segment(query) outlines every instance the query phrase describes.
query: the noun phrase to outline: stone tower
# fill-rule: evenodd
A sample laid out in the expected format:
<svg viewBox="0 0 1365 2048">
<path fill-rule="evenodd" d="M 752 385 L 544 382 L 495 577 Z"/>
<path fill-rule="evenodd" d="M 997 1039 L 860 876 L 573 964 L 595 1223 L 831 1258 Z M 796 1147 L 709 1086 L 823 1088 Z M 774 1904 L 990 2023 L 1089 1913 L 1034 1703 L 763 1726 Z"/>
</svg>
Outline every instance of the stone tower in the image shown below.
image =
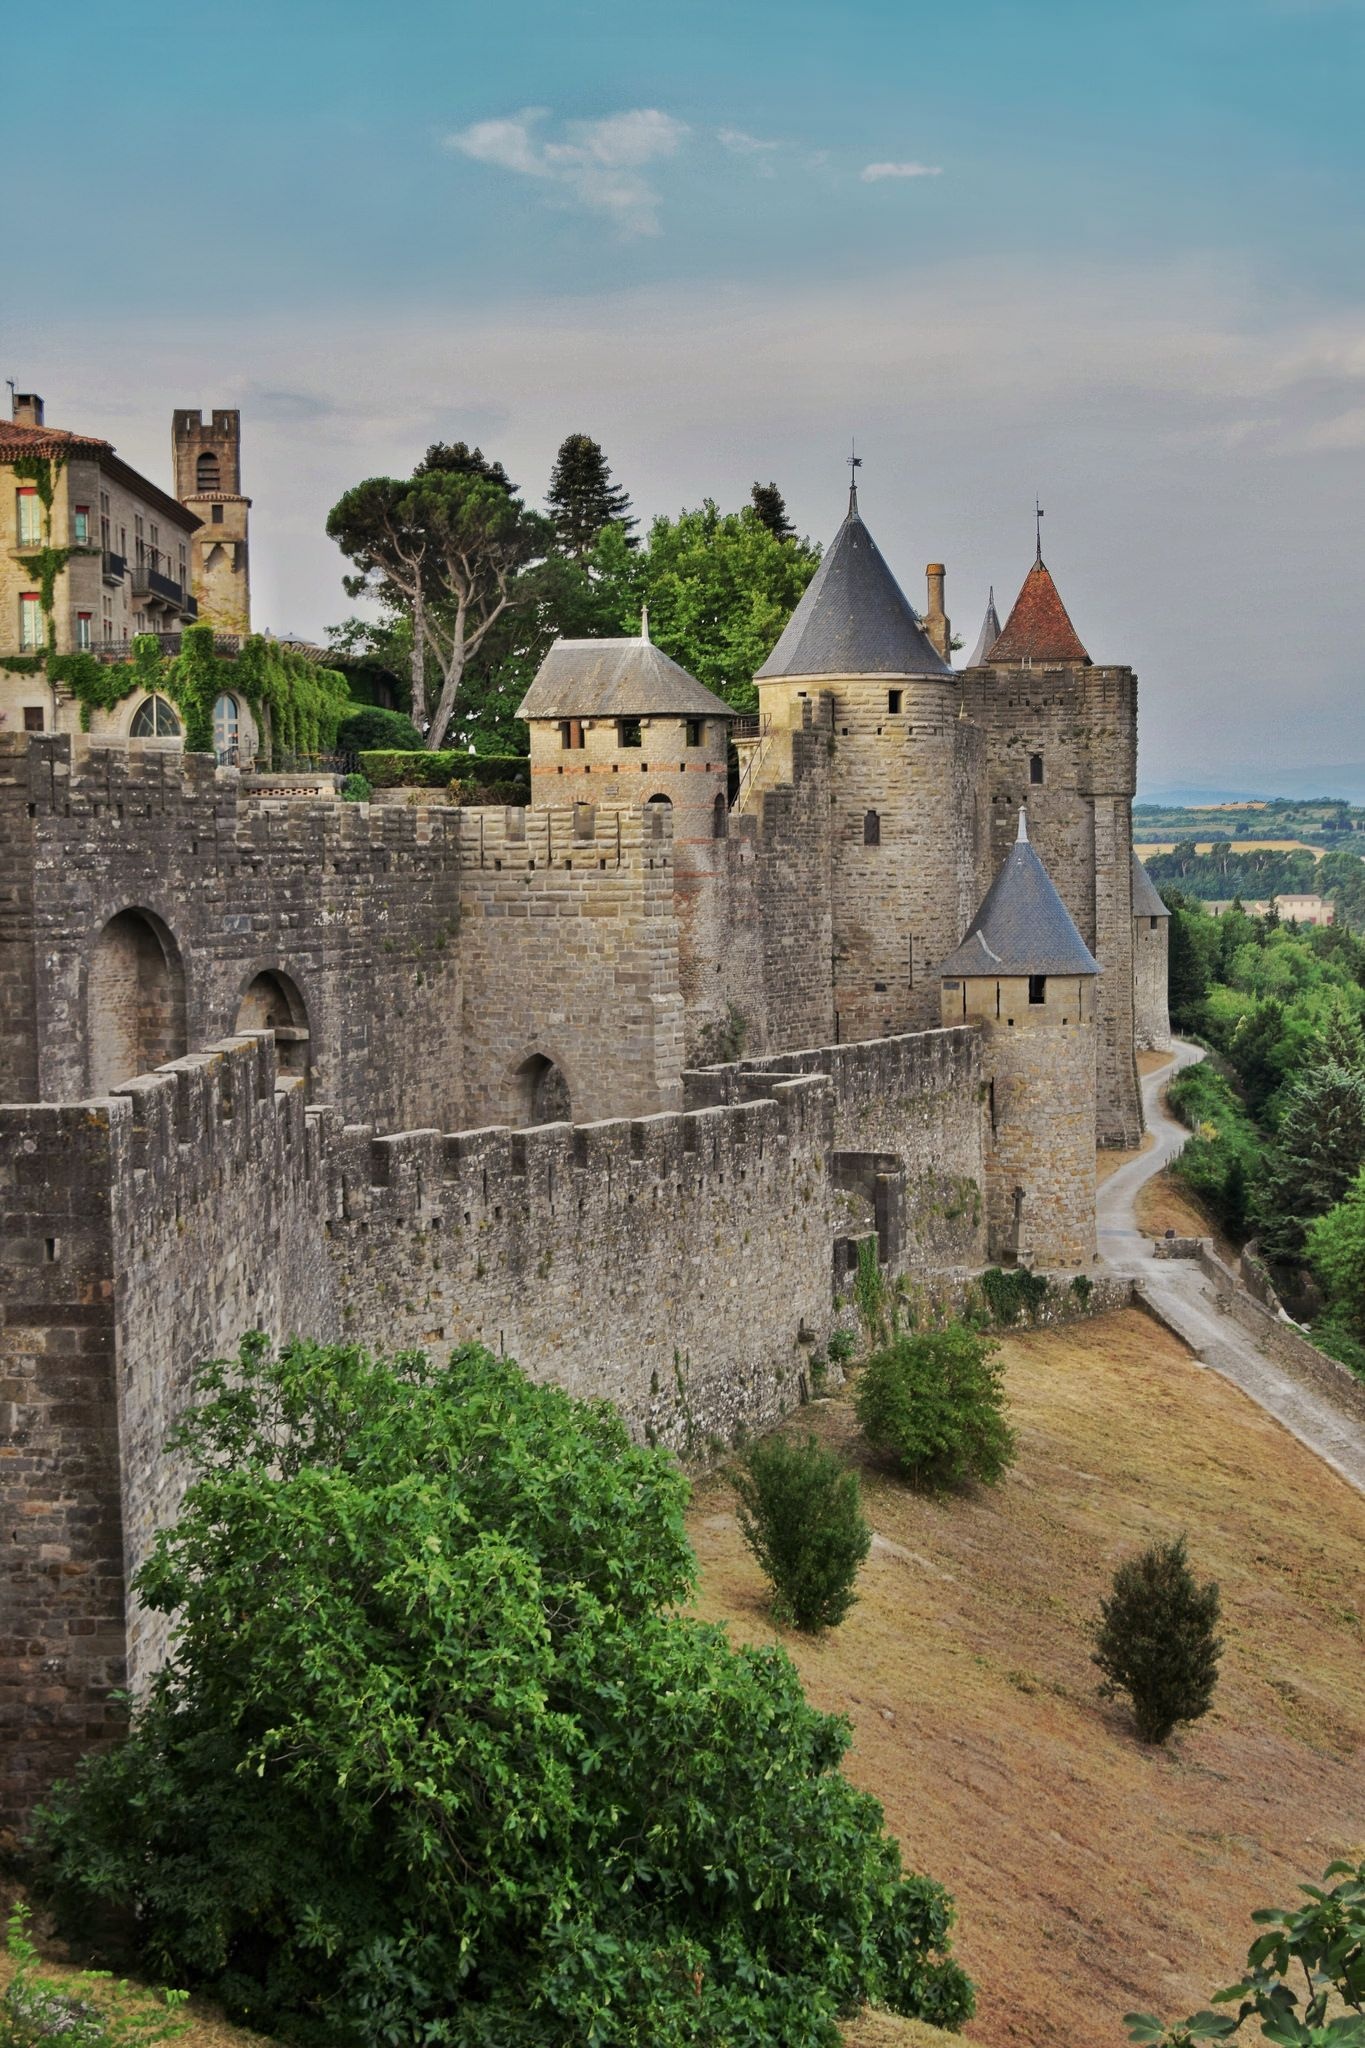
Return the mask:
<svg viewBox="0 0 1365 2048">
<path fill-rule="evenodd" d="M 1096 1042 L 1094 1000 L 1098 963 L 1084 943 L 1029 839 L 1025 811 L 1019 810 L 1015 841 L 961 944 L 941 965 L 941 1022 L 946 1026 L 976 1023 L 983 1031 L 987 1082 L 986 1209 L 989 1255 L 1001 1265 L 1024 1264 L 1050 1270 L 1086 1268 L 1095 1258 Z"/>
<path fill-rule="evenodd" d="M 866 1039 L 934 1026 L 939 1013 L 938 964 L 955 946 L 985 883 L 985 757 L 983 736 L 961 718 L 957 679 L 905 597 L 860 516 L 855 488 L 843 523 L 772 653 L 757 674 L 762 718 L 774 729 L 799 729 L 807 700 L 827 693 L 832 703 L 830 837 L 835 1024 L 840 1039 Z M 946 636 L 940 570 L 938 616 Z"/>
<path fill-rule="evenodd" d="M 245 635 L 250 629 L 248 518 L 251 501 L 241 493 L 240 442 L 240 412 L 233 410 L 214 410 L 206 426 L 199 410 L 176 410 L 173 415 L 173 459 L 176 497 L 202 521 L 192 540 L 192 581 L 201 620 L 222 631 Z"/>
<path fill-rule="evenodd" d="M 719 889 L 728 833 L 728 743 L 733 710 L 649 640 L 647 617 L 637 638 L 554 641 L 516 713 L 529 726 L 533 806 L 637 805 L 669 813 L 681 984 L 691 1039 L 720 1016 L 715 967 L 725 942 L 724 905 Z"/>
<path fill-rule="evenodd" d="M 1172 1042 L 1168 1005 L 1168 947 L 1171 915 L 1135 852 L 1132 857 L 1132 874 L 1135 1044 L 1139 1050 L 1170 1050 Z"/>
<path fill-rule="evenodd" d="M 1070 914 L 1099 963 L 1096 1008 L 1100 1144 L 1122 1147 L 1138 1144 L 1143 1126 L 1133 1045 L 1133 936 L 1131 882 L 1131 813 L 1136 773 L 1136 679 L 1131 667 L 1095 665 L 1078 636 L 1040 551 L 1003 629 L 985 656 L 960 677 L 965 713 L 985 731 L 988 752 L 992 857 L 997 866 L 1008 852 L 1019 807 L 1027 803 L 1031 834 Z"/>
</svg>

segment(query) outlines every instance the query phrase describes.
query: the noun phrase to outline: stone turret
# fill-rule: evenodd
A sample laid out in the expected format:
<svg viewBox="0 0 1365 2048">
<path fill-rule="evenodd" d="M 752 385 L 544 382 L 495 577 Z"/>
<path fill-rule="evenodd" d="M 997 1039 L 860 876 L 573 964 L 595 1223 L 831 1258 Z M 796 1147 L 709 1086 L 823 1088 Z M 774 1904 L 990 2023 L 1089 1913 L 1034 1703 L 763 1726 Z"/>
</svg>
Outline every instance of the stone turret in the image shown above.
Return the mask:
<svg viewBox="0 0 1365 2048">
<path fill-rule="evenodd" d="M 1168 953 L 1170 913 L 1135 851 L 1132 856 L 1134 1023 L 1135 1045 L 1141 1050 L 1170 1050 L 1172 1042 L 1168 1003 Z"/>
<path fill-rule="evenodd" d="M 1033 839 L 1071 916 L 1101 966 L 1095 1002 L 1098 1055 L 1098 1126 L 1101 1145 L 1127 1148 L 1139 1142 L 1143 1126 L 1133 1042 L 1133 936 L 1131 885 L 1132 802 L 1136 778 L 1136 679 L 1130 667 L 1093 662 L 1039 551 L 1004 626 L 990 647 L 961 674 L 965 713 L 987 733 L 993 859 L 998 864 L 1010 849 L 1017 809 L 1026 802 Z"/>
<path fill-rule="evenodd" d="M 1095 1258 L 1095 1063 L 1094 994 L 1099 965 L 1082 939 L 1029 839 L 1025 811 L 1020 809 L 1015 843 L 958 948 L 941 965 L 941 1020 L 945 1027 L 974 1023 L 984 1032 L 987 1085 L 986 1204 L 989 1253 L 1000 1264 L 1024 1264 L 1053 1270 L 1088 1266 Z"/>
<path fill-rule="evenodd" d="M 960 719 L 956 677 L 901 589 L 860 515 L 855 489 L 844 521 L 758 678 L 762 716 L 776 733 L 799 728 L 805 699 L 828 695 L 832 707 L 830 846 L 835 1024 L 840 1039 L 864 1039 L 932 1026 L 938 1017 L 937 964 L 956 942 L 979 894 L 985 805 L 984 752 L 980 734 Z M 939 585 L 939 621 L 946 632 Z"/>
</svg>

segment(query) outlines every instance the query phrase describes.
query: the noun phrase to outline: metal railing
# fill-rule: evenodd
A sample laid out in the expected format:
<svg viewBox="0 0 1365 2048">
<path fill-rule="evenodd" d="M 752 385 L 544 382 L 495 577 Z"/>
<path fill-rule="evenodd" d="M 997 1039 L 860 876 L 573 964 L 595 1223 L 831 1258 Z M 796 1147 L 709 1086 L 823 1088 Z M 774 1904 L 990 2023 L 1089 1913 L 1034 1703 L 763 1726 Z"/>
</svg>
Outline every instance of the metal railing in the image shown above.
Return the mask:
<svg viewBox="0 0 1365 2048">
<path fill-rule="evenodd" d="M 123 580 L 127 566 L 126 558 L 122 554 L 106 549 L 102 553 L 102 574 L 105 580 L 118 584 Z"/>
<path fill-rule="evenodd" d="M 754 741 L 753 748 L 741 771 L 735 795 L 730 805 L 731 813 L 739 810 L 754 782 L 758 771 L 770 748 L 773 736 L 770 714 L 760 714 L 748 719 L 734 721 L 733 734 L 734 738 Z"/>
</svg>

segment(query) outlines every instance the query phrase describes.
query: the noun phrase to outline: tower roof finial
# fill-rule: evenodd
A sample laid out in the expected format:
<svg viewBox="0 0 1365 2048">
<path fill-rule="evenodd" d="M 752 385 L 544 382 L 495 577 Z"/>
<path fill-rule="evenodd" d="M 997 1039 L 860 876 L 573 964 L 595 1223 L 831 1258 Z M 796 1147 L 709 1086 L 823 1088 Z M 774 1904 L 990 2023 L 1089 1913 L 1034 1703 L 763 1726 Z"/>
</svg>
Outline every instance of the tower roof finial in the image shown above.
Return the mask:
<svg viewBox="0 0 1365 2048">
<path fill-rule="evenodd" d="M 856 470 L 862 466 L 862 459 L 856 455 L 856 440 L 851 440 L 851 452 L 847 462 L 850 469 L 850 482 L 849 515 L 853 516 L 858 514 Z"/>
<path fill-rule="evenodd" d="M 1027 813 L 1025 805 L 1021 805 L 1018 814 L 1017 838 L 1016 844 L 1029 844 L 1029 838 L 1027 824 Z"/>
<path fill-rule="evenodd" d="M 1046 514 L 1036 496 L 1035 501 L 1036 549 L 1036 562 L 1042 564 L 1041 543 L 1041 519 Z"/>
<path fill-rule="evenodd" d="M 640 624 L 640 640 L 648 645 L 650 641 L 648 610 L 647 604 L 642 604 Z"/>
</svg>

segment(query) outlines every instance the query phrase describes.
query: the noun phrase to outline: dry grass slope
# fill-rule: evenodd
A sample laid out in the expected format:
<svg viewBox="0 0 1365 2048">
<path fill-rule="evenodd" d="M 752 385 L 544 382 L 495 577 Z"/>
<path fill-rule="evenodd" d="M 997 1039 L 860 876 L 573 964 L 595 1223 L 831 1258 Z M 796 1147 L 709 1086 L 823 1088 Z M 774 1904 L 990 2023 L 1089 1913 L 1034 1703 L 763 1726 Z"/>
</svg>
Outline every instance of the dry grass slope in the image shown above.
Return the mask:
<svg viewBox="0 0 1365 2048">
<path fill-rule="evenodd" d="M 848 1714 L 856 1731 L 849 1773 L 881 1798 L 909 1861 L 947 1882 L 959 1902 L 958 1952 L 984 1989 L 969 2038 L 1001 2048 L 1121 2048 L 1125 2009 L 1191 2010 L 1241 1964 L 1255 1907 L 1293 1897 L 1295 1884 L 1365 1837 L 1365 1673 L 1361 1565 L 1365 1502 L 1140 1311 L 1008 1341 L 1007 1381 L 1020 1441 L 1020 1463 L 998 1492 L 945 1502 L 917 1496 L 866 1464 L 864 1486 L 876 1536 L 857 1607 L 838 1633 L 813 1643 L 785 1636 L 815 1704 Z M 1215 1710 L 1160 1753 L 1136 1744 L 1123 1707 L 1098 1700 L 1086 1629 L 1115 1562 L 1134 1546 L 1185 1529 L 1197 1568 L 1222 1584 L 1228 1646 Z M 747 1641 L 772 1638 L 761 1577 L 740 1542 L 723 1480 L 699 1492 L 691 1523 L 703 1570 L 702 1608 Z M 834 1400 L 799 1418 L 859 1456 L 850 1406 Z M 913 2036 L 851 2031 L 849 2042 L 880 2048 Z"/>
</svg>

